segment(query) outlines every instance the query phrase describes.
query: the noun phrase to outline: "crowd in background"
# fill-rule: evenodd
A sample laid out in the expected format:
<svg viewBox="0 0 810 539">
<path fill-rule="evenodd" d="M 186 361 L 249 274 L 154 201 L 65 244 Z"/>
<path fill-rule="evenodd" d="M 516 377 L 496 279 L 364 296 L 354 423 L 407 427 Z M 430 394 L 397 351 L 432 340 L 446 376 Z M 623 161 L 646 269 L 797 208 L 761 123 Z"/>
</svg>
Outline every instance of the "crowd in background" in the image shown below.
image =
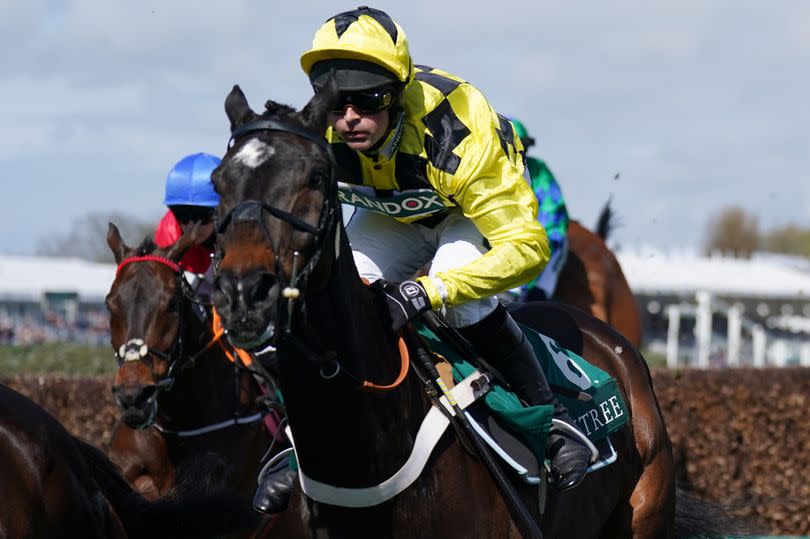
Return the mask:
<svg viewBox="0 0 810 539">
<path fill-rule="evenodd" d="M 19 313 L 0 312 L 0 345 L 24 345 L 39 344 L 49 342 L 72 342 L 93 345 L 100 345 L 109 343 L 109 320 L 107 310 L 102 306 L 83 306 L 76 316 L 70 317 L 59 311 L 49 309 Z"/>
</svg>

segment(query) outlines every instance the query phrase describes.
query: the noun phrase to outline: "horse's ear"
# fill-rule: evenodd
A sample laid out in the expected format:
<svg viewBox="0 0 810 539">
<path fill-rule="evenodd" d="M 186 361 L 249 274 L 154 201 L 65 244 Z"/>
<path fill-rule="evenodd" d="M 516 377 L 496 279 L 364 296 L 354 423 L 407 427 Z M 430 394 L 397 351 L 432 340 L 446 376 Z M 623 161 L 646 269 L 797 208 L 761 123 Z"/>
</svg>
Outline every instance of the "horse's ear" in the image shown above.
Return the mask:
<svg viewBox="0 0 810 539">
<path fill-rule="evenodd" d="M 176 263 L 180 261 L 187 250 L 192 246 L 203 241 L 203 231 L 201 222 L 195 222 L 190 230 L 188 230 L 169 248 L 164 256 Z"/>
<path fill-rule="evenodd" d="M 225 103 L 225 110 L 231 124 L 231 132 L 252 117 L 254 114 L 248 103 L 244 94 L 238 85 L 235 85 L 226 98 Z"/>
<path fill-rule="evenodd" d="M 300 117 L 303 125 L 316 133 L 321 133 L 325 132 L 328 125 L 328 112 L 334 109 L 339 95 L 339 91 L 334 72 L 330 72 L 327 82 L 313 97 L 300 113 Z"/>
<path fill-rule="evenodd" d="M 117 227 L 112 223 L 108 223 L 107 242 L 114 256 L 116 263 L 119 264 L 125 258 L 127 253 L 131 250 L 124 242 Z"/>
</svg>

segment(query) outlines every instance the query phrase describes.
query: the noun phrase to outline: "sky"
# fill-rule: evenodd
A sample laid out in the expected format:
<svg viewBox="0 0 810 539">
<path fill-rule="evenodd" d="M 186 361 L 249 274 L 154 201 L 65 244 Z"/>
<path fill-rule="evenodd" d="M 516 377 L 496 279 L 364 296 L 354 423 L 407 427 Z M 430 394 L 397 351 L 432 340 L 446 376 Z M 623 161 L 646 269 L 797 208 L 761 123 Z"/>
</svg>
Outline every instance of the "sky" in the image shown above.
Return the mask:
<svg viewBox="0 0 810 539">
<path fill-rule="evenodd" d="M 529 153 L 545 159 L 560 182 L 572 217 L 592 226 L 608 197 L 621 221 L 613 242 L 627 248 L 641 244 L 667 248 L 700 247 L 710 216 L 733 204 L 759 215 L 763 229 L 792 222 L 810 227 L 810 1 L 686 0 L 668 2 L 583 0 L 579 2 L 515 1 L 509 3 L 413 0 L 376 2 L 370 6 L 387 11 L 405 30 L 415 62 L 437 67 L 463 77 L 481 89 L 498 112 L 522 119 L 539 144 Z M 181 156 L 200 151 L 223 155 L 229 134 L 222 103 L 234 84 L 239 84 L 256 110 L 269 98 L 301 108 L 313 94 L 298 61 L 317 28 L 330 16 L 358 5 L 312 0 L 298 2 L 258 1 L 0 0 L 0 230 L 0 254 L 34 253 L 39 239 L 64 233 L 73 221 L 89 213 L 123 212 L 145 219 L 160 218 L 165 175 Z"/>
</svg>

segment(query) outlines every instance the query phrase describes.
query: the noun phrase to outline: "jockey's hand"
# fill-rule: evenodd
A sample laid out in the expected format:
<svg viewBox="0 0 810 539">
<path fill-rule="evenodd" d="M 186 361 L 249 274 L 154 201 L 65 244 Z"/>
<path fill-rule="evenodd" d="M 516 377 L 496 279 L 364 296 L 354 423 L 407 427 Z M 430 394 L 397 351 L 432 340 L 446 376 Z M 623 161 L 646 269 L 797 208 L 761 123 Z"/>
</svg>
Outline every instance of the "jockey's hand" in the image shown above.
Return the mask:
<svg viewBox="0 0 810 539">
<path fill-rule="evenodd" d="M 391 327 L 396 334 L 404 325 L 415 318 L 420 314 L 431 309 L 431 303 L 427 293 L 421 284 L 415 281 L 391 282 L 380 279 L 373 283 L 373 287 L 385 295 L 391 319 Z"/>
</svg>

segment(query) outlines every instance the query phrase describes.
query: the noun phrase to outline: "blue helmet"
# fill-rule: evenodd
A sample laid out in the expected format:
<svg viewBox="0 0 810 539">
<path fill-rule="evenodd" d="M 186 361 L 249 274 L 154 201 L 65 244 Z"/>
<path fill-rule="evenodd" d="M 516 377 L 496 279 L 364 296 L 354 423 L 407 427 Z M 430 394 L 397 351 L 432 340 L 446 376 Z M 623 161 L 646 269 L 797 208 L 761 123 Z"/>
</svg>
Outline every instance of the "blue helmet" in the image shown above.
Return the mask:
<svg viewBox="0 0 810 539">
<path fill-rule="evenodd" d="M 211 178 L 211 174 L 221 161 L 218 157 L 204 153 L 197 153 L 185 157 L 178 162 L 169 173 L 166 180 L 164 204 L 168 206 L 179 205 L 185 205 L 211 207 L 217 206 L 219 202 L 219 197 L 214 188 Z"/>
</svg>

